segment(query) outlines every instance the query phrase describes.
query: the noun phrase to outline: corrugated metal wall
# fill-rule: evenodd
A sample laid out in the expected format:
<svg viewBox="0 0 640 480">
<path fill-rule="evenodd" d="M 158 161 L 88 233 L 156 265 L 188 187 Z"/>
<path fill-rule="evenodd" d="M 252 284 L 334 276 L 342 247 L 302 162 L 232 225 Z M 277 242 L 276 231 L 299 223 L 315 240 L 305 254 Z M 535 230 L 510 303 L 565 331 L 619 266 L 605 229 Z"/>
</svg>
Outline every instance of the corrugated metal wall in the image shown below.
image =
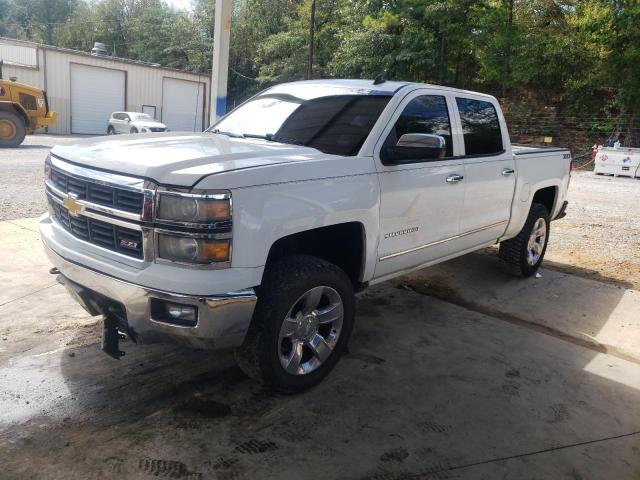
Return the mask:
<svg viewBox="0 0 640 480">
<path fill-rule="evenodd" d="M 41 48 L 37 48 L 37 68 L 25 68 L 7 65 L 3 69 L 5 78 L 16 76 L 19 81 L 46 89 L 51 109 L 57 111 L 58 119 L 56 125 L 49 128 L 50 133 L 65 134 L 71 133 L 71 115 L 70 76 L 71 64 L 75 63 L 125 71 L 126 75 L 126 95 L 127 111 L 142 111 L 142 105 L 156 106 L 156 117 L 160 120 L 162 113 L 162 86 L 164 77 L 180 79 L 203 83 L 205 87 L 205 129 L 209 119 L 209 76 L 177 71 L 144 65 L 139 65 L 116 60 Z M 0 46 L 11 51 L 23 48 L 6 40 L 0 40 Z M 101 95 L 97 90 L 96 95 Z"/>
<path fill-rule="evenodd" d="M 16 77 L 18 82 L 42 88 L 42 77 L 41 72 L 37 69 L 25 68 L 12 65 L 4 64 L 2 69 L 3 73 L 3 78 L 6 80 L 12 77 Z"/>
<path fill-rule="evenodd" d="M 12 44 L 4 43 L 0 43 L 0 58 L 6 62 L 16 63 L 22 65 L 34 67 L 38 67 L 37 58 L 37 53 L 35 47 Z"/>
</svg>

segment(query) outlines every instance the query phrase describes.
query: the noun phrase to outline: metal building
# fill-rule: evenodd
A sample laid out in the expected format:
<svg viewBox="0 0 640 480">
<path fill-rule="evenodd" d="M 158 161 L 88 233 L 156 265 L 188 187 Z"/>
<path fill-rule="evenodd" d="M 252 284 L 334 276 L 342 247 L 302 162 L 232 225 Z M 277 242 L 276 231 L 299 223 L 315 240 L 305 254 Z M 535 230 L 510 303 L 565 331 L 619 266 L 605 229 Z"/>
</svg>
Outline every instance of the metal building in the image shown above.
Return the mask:
<svg viewBox="0 0 640 480">
<path fill-rule="evenodd" d="M 43 88 L 47 93 L 50 109 L 57 112 L 57 123 L 48 131 L 59 134 L 105 134 L 109 115 L 114 111 L 138 111 L 147 113 L 175 131 L 202 131 L 207 127 L 209 112 L 210 75 L 193 73 L 136 61 L 0 37 L 0 58 L 3 62 L 3 78 L 16 77 L 19 82 Z"/>
</svg>

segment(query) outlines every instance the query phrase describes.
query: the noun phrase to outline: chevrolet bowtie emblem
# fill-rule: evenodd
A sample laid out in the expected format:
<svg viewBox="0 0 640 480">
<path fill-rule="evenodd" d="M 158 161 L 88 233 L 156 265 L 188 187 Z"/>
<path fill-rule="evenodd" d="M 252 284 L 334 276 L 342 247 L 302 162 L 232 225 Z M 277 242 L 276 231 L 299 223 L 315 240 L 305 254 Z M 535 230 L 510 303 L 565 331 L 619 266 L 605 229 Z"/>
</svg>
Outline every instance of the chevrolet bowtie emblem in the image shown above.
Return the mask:
<svg viewBox="0 0 640 480">
<path fill-rule="evenodd" d="M 76 217 L 82 213 L 85 209 L 84 205 L 80 204 L 77 200 L 77 197 L 69 195 L 63 202 L 63 204 L 67 209 L 70 215 Z"/>
</svg>

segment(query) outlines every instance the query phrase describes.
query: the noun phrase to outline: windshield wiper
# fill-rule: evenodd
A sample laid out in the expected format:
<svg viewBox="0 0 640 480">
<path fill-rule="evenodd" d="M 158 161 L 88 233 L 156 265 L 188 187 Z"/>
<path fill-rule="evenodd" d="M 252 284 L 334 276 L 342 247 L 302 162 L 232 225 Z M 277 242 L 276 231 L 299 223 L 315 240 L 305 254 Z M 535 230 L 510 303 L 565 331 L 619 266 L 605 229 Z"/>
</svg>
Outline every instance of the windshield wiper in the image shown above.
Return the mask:
<svg viewBox="0 0 640 480">
<path fill-rule="evenodd" d="M 264 139 L 270 141 L 281 143 L 299 145 L 304 145 L 304 143 L 300 140 L 281 136 L 274 134 L 269 133 L 264 135 L 254 134 L 243 134 L 243 138 L 253 138 Z"/>
<path fill-rule="evenodd" d="M 218 129 L 213 129 L 215 130 L 208 130 L 209 133 L 220 134 L 228 136 L 232 138 L 244 138 L 244 135 L 235 133 L 234 132 L 222 131 Z"/>
</svg>

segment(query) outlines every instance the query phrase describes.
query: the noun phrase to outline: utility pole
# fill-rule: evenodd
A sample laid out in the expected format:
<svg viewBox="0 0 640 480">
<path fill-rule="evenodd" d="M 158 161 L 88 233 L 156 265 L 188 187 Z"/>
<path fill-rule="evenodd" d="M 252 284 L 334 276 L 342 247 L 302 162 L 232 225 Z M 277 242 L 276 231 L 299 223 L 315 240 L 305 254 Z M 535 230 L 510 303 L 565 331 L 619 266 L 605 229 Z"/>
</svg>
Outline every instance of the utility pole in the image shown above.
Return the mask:
<svg viewBox="0 0 640 480">
<path fill-rule="evenodd" d="M 227 103 L 227 90 L 230 40 L 232 5 L 232 0 L 215 0 L 215 7 L 212 72 L 211 85 L 211 92 L 210 123 L 212 124 L 226 113 Z"/>
<path fill-rule="evenodd" d="M 310 22 L 309 27 L 309 45 L 308 54 L 307 75 L 307 79 L 313 79 L 313 66 L 314 48 L 315 26 L 315 18 L 316 4 L 315 0 L 311 0 Z"/>
</svg>

